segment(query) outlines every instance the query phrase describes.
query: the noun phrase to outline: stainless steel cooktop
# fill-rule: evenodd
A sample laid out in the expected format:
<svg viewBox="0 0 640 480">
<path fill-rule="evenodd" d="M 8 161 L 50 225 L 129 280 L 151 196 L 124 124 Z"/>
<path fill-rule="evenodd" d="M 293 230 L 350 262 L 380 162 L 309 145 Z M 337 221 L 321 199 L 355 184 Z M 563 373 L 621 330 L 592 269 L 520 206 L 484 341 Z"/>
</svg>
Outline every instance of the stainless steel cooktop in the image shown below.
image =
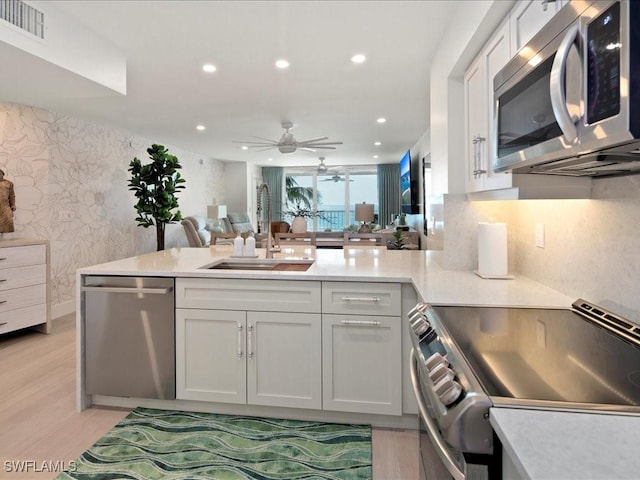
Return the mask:
<svg viewBox="0 0 640 480">
<path fill-rule="evenodd" d="M 440 325 L 439 337 L 454 342 L 495 406 L 551 407 L 640 413 L 640 326 L 583 300 L 574 302 L 574 310 L 556 309 L 432 306 Z"/>
</svg>

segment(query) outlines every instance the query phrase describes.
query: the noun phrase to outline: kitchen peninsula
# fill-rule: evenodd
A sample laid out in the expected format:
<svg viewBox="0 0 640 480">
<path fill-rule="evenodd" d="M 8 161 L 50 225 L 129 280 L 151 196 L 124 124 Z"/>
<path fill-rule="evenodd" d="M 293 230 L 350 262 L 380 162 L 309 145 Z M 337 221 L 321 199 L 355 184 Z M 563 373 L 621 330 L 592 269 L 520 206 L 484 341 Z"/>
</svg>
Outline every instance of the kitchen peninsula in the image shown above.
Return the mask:
<svg viewBox="0 0 640 480">
<path fill-rule="evenodd" d="M 438 265 L 436 252 L 418 251 L 389 251 L 384 248 L 313 249 L 294 247 L 275 254 L 283 262 L 314 261 L 306 271 L 276 270 L 236 270 L 203 268 L 231 258 L 231 246 L 216 246 L 209 248 L 175 248 L 83 268 L 77 271 L 78 353 L 78 409 L 84 409 L 92 404 L 128 407 L 141 406 L 344 422 L 364 422 L 379 426 L 416 428 L 416 406 L 409 379 L 408 364 L 410 342 L 405 314 L 419 301 L 452 305 L 482 305 L 565 308 L 574 300 L 532 280 L 516 275 L 515 280 L 484 280 L 469 271 L 445 271 Z M 164 277 L 175 280 L 176 316 L 176 399 L 140 398 L 88 394 L 85 382 L 85 304 L 81 287 L 94 276 Z M 298 357 L 285 359 L 295 381 L 291 383 L 282 375 L 272 375 L 264 370 L 251 373 L 253 363 L 264 361 L 267 367 L 282 367 L 279 355 L 292 349 Z M 213 384 L 207 374 L 212 371 L 234 377 L 223 385 Z M 228 317 L 232 319 L 227 330 L 208 330 L 206 324 L 222 323 Z M 264 355 L 271 345 L 261 342 L 261 334 L 264 342 L 280 342 L 275 353 Z M 227 346 L 206 332 L 219 332 L 229 340 Z M 241 363 L 239 370 L 222 363 L 220 357 Z M 357 329 L 359 340 L 354 343 L 348 329 Z M 266 255 L 264 249 L 257 249 L 260 260 Z M 359 361 L 359 355 L 366 356 L 366 361 Z M 517 453 L 517 445 L 508 451 Z"/>
<path fill-rule="evenodd" d="M 406 417 L 417 413 L 406 364 L 410 343 L 403 319 L 417 301 L 446 304 L 568 307 L 571 299 L 524 277 L 508 281 L 483 280 L 468 271 L 444 271 L 437 264 L 434 253 L 423 251 L 390 251 L 382 247 L 348 247 L 339 250 L 298 247 L 284 248 L 273 256 L 284 263 L 294 261 L 307 271 L 214 269 L 206 268 L 231 257 L 231 246 L 220 245 L 207 248 L 175 248 L 84 268 L 77 271 L 78 371 L 78 406 L 80 410 L 92 404 L 108 405 L 221 409 L 225 411 L 282 414 L 282 409 L 299 408 L 296 412 L 340 421 L 358 412 L 360 420 L 394 426 L 406 425 Z M 177 399 L 149 398 L 132 394 L 92 395 L 87 392 L 87 342 L 94 341 L 87 333 L 87 289 L 96 290 L 96 282 L 101 276 L 175 280 L 176 363 Z M 260 340 L 276 342 L 278 338 L 287 339 L 274 354 L 272 369 L 284 368 L 277 358 L 282 349 L 290 348 L 290 355 L 304 355 L 300 372 L 290 372 L 307 387 L 280 385 L 276 375 L 266 374 L 258 382 L 250 379 L 253 347 L 264 352 L 271 346 L 262 344 Z M 223 386 L 208 383 L 213 370 L 217 374 L 228 373 L 224 352 L 231 358 L 243 357 L 235 377 Z M 368 335 L 370 343 L 381 342 L 381 350 L 368 352 L 365 344 L 354 344 L 349 333 L 357 330 Z M 360 352 L 375 368 L 358 370 L 350 359 L 353 352 Z M 364 379 L 385 374 L 378 388 L 371 388 L 353 381 L 348 375 Z M 260 382 L 274 382 L 269 388 L 282 388 L 289 393 L 260 393 Z M 115 328 L 103 325 L 97 329 L 101 343 L 107 334 L 114 335 Z M 212 325 L 231 319 L 226 330 L 214 331 Z M 305 331 L 307 345 L 300 344 L 295 331 Z M 122 341 L 115 340 L 110 348 L 127 350 Z M 105 357 L 97 357 L 98 369 L 106 367 Z M 194 367 L 210 361 L 212 371 Z M 289 326 L 279 331 L 272 325 L 288 323 Z M 109 312 L 110 305 L 100 303 L 100 311 Z M 259 322 L 271 319 L 270 327 L 261 327 Z M 273 333 L 258 335 L 258 328 L 268 332 L 273 327 Z M 257 249 L 258 255 L 264 259 L 265 249 Z M 252 263 L 260 259 L 232 259 Z M 144 335 L 140 341 L 149 343 Z M 223 336 L 228 343 L 220 343 Z"/>
<path fill-rule="evenodd" d="M 436 254 L 424 251 L 395 251 L 380 247 L 334 249 L 284 248 L 273 256 L 287 262 L 305 260 L 313 263 L 304 271 L 278 270 L 240 270 L 204 268 L 231 257 L 231 246 L 219 245 L 208 248 L 174 248 L 84 268 L 77 271 L 78 371 L 78 406 L 81 410 L 92 404 L 123 406 L 145 405 L 159 407 L 177 406 L 183 408 L 224 407 L 225 411 L 264 413 L 267 407 L 299 407 L 308 415 L 331 415 L 337 421 L 346 418 L 341 412 L 367 412 L 363 418 L 371 422 L 371 414 L 379 414 L 383 424 L 401 426 L 403 416 L 417 414 L 406 364 L 410 343 L 403 319 L 417 301 L 446 304 L 568 307 L 571 299 L 524 277 L 508 281 L 483 280 L 469 271 L 443 271 L 434 259 Z M 86 388 L 87 342 L 91 340 L 86 334 L 87 284 L 100 276 L 167 278 L 175 281 L 177 400 L 164 400 L 160 397 L 139 399 L 132 395 L 89 395 Z M 253 341 L 263 352 L 269 345 L 260 345 L 260 340 L 272 337 L 245 330 L 256 327 L 256 322 L 270 317 L 274 323 L 291 322 L 291 326 L 273 334 L 273 339 L 291 335 L 289 345 L 298 343 L 294 331 L 307 330 L 306 345 L 289 353 L 306 356 L 305 373 L 316 378 L 307 384 L 309 390 L 261 396 L 260 391 L 254 391 L 257 410 L 250 407 L 252 381 L 244 378 L 246 367 L 241 365 L 234 381 L 242 384 L 242 388 L 206 385 L 207 372 L 187 369 L 208 360 L 220 368 L 220 354 L 249 356 Z M 358 400 L 359 392 L 349 390 L 350 379 L 340 375 L 362 375 L 349 360 L 350 353 L 366 346 L 350 344 L 349 332 L 357 328 L 384 343 L 384 350 L 362 354 L 388 376 L 386 386 L 367 393 L 370 398 Z M 231 332 L 213 332 L 203 327 L 203 321 L 219 322 L 230 311 L 238 315 Z M 229 344 L 197 343 L 204 337 L 219 338 L 225 334 Z M 328 393 L 330 387 L 340 389 L 351 400 L 343 401 Z M 333 368 L 333 377 L 327 377 L 332 362 L 349 362 L 347 367 Z M 113 331 L 102 325 L 98 333 L 102 338 Z M 269 375 L 259 381 L 274 381 L 273 389 L 279 381 Z M 303 327 L 295 323 L 301 318 L 309 319 Z M 126 349 L 122 342 L 113 342 L 114 348 Z M 265 249 L 256 249 L 259 256 L 265 258 Z M 283 368 L 275 359 L 272 368 Z M 190 378 L 200 387 L 189 386 Z M 253 259 L 233 259 L 253 263 Z M 105 364 L 104 358 L 98 358 L 98 364 Z"/>
</svg>

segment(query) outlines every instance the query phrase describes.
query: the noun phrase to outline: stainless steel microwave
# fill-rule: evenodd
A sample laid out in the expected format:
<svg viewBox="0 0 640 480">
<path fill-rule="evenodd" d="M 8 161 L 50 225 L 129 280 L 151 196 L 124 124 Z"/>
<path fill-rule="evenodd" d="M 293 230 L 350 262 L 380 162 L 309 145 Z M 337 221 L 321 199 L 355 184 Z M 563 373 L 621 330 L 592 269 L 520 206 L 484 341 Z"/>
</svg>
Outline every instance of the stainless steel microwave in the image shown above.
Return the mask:
<svg viewBox="0 0 640 480">
<path fill-rule="evenodd" d="M 582 176 L 603 176 L 640 174 L 640 1 L 585 1 L 572 0 L 494 77 L 494 171 L 511 170 L 515 173 L 531 173 Z"/>
</svg>

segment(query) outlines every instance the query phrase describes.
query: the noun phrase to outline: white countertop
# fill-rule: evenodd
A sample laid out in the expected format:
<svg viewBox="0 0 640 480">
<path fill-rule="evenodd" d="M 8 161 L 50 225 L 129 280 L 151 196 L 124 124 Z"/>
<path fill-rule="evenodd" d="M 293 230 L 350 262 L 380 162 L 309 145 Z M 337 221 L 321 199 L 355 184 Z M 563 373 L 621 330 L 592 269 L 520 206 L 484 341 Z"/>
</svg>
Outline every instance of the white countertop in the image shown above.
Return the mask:
<svg viewBox="0 0 640 480">
<path fill-rule="evenodd" d="M 287 248 L 273 256 L 277 258 L 315 258 L 314 264 L 306 271 L 249 271 L 211 270 L 200 268 L 232 255 L 232 246 L 219 245 L 209 248 L 175 248 L 79 269 L 77 274 L 232 278 L 386 282 L 412 283 L 423 301 L 435 304 L 566 308 L 575 300 L 528 278 L 518 275 L 512 280 L 482 279 L 470 271 L 444 271 L 437 263 L 438 252 L 388 250 L 384 247 L 332 249 L 319 249 L 304 247 Z M 501 438 L 506 451 L 512 456 L 523 478 L 539 479 L 640 478 L 640 449 L 634 447 L 640 444 L 640 418 L 595 414 L 585 414 L 500 408 L 491 408 L 491 422 Z M 264 259 L 265 249 L 256 249 L 258 256 Z"/>
<path fill-rule="evenodd" d="M 261 271 L 211 270 L 200 268 L 232 255 L 232 247 L 227 245 L 218 245 L 208 248 L 175 248 L 79 269 L 78 274 L 165 276 L 266 279 L 271 278 L 301 280 L 360 281 L 413 283 L 423 301 L 437 304 L 480 305 L 538 307 L 570 307 L 573 299 L 528 278 L 516 275 L 514 280 L 484 280 L 470 271 L 444 271 L 434 259 L 434 252 L 388 250 L 384 247 L 347 247 L 343 249 L 317 249 L 306 247 L 283 248 L 282 252 L 273 255 L 277 258 L 315 258 L 314 264 L 306 271 Z M 265 249 L 256 249 L 258 256 L 264 259 Z"/>
<path fill-rule="evenodd" d="M 617 415 L 501 408 L 490 408 L 490 421 L 496 432 L 503 442 L 505 453 L 511 457 L 520 475 L 533 480 L 584 480 L 593 479 L 606 480 L 639 479 L 640 475 L 640 417 Z"/>
</svg>

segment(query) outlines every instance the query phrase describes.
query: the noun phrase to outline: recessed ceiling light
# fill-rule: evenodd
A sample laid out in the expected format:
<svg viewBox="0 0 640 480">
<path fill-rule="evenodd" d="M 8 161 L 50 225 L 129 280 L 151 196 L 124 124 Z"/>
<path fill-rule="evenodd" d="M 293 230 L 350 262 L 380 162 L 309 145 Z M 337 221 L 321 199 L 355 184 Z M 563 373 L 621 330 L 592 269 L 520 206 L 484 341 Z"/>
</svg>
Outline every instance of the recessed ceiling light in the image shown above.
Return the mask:
<svg viewBox="0 0 640 480">
<path fill-rule="evenodd" d="M 204 72 L 211 73 L 215 72 L 217 69 L 215 65 L 211 64 L 205 64 L 201 67 Z"/>
<path fill-rule="evenodd" d="M 289 67 L 290 65 L 290 64 L 287 60 L 283 59 L 280 59 L 275 62 L 276 67 L 281 69 L 285 69 Z"/>
<path fill-rule="evenodd" d="M 362 54 L 357 54 L 351 57 L 351 61 L 354 63 L 364 63 L 366 60 L 366 56 Z"/>
<path fill-rule="evenodd" d="M 244 150 L 248 150 L 248 146 L 242 146 L 241 149 Z"/>
<path fill-rule="evenodd" d="M 381 144 L 381 142 L 380 141 L 376 141 L 375 143 L 374 141 L 374 146 L 380 146 Z"/>
<path fill-rule="evenodd" d="M 270 158 L 266 159 L 270 162 L 272 161 L 272 158 Z"/>
<path fill-rule="evenodd" d="M 196 128 L 199 131 L 203 131 L 207 128 L 203 125 L 197 125 Z"/>
<path fill-rule="evenodd" d="M 377 123 L 380 123 L 381 124 L 386 122 L 387 121 L 386 118 L 382 117 L 381 117 L 377 119 Z"/>
<path fill-rule="evenodd" d="M 379 156 L 377 155 L 373 155 L 374 160 L 375 159 L 379 158 Z"/>
</svg>

